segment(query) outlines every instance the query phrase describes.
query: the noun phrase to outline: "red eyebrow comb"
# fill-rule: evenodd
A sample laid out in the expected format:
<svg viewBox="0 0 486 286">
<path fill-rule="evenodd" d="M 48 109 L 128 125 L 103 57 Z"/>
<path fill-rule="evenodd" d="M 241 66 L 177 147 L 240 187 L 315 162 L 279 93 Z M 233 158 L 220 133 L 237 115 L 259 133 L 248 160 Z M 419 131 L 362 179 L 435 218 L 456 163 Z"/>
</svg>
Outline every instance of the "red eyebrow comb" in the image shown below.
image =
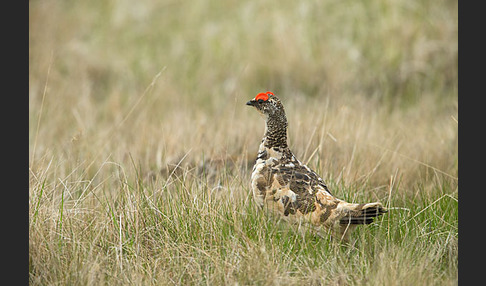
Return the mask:
<svg viewBox="0 0 486 286">
<path fill-rule="evenodd" d="M 268 100 L 269 97 L 268 94 L 264 93 L 259 93 L 255 98 L 255 100 L 260 100 L 260 99 L 264 101 Z"/>
<path fill-rule="evenodd" d="M 271 95 L 275 95 L 272 92 L 268 91 L 265 93 L 259 93 L 255 98 L 255 100 L 257 100 L 261 99 L 265 101 L 268 100 L 270 94 Z"/>
</svg>

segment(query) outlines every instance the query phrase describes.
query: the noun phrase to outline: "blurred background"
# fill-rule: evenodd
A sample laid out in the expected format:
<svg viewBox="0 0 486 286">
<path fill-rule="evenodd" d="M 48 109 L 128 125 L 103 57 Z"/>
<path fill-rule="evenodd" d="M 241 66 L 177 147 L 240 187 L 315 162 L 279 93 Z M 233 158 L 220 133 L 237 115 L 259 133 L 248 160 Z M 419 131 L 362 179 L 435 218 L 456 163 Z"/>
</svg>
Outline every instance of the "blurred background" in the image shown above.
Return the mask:
<svg viewBox="0 0 486 286">
<path fill-rule="evenodd" d="M 146 170 L 158 172 L 186 155 L 186 161 L 202 162 L 214 158 L 230 158 L 251 165 L 264 129 L 264 122 L 244 103 L 260 92 L 269 90 L 280 96 L 287 110 L 291 145 L 298 157 L 325 174 L 373 173 L 383 183 L 397 168 L 416 175 L 431 166 L 454 177 L 457 173 L 457 90 L 458 36 L 457 1 L 417 1 L 393 0 L 363 1 L 219 1 L 209 0 L 187 1 L 89 1 L 29 1 L 29 139 L 31 167 L 53 157 L 64 174 L 83 164 L 88 168 L 107 159 L 123 162 L 130 156 Z"/>
<path fill-rule="evenodd" d="M 172 284 L 286 284 L 393 285 L 406 280 L 409 284 L 457 285 L 458 223 L 458 1 L 435 0 L 313 1 L 264 0 L 236 1 L 195 0 L 191 1 L 119 0 L 30 0 L 29 5 L 29 282 L 34 285 L 119 284 L 151 285 Z M 290 232 L 274 224 L 253 205 L 249 188 L 250 173 L 264 132 L 264 119 L 245 103 L 259 93 L 270 90 L 281 98 L 289 121 L 289 145 L 296 157 L 322 176 L 336 197 L 352 202 L 380 201 L 391 210 L 376 223 L 358 230 L 356 247 L 346 248 L 312 236 Z"/>
</svg>

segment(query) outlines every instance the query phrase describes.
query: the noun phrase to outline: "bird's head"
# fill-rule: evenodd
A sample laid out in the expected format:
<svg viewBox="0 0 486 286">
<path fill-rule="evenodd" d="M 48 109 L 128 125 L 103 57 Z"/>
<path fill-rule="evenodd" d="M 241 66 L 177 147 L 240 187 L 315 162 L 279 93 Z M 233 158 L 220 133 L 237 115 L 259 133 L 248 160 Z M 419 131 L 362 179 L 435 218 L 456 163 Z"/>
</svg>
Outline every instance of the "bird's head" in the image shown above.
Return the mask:
<svg viewBox="0 0 486 286">
<path fill-rule="evenodd" d="M 284 108 L 279 98 L 269 91 L 257 94 L 255 98 L 247 102 L 246 105 L 252 106 L 267 118 L 275 116 L 285 116 Z"/>
</svg>

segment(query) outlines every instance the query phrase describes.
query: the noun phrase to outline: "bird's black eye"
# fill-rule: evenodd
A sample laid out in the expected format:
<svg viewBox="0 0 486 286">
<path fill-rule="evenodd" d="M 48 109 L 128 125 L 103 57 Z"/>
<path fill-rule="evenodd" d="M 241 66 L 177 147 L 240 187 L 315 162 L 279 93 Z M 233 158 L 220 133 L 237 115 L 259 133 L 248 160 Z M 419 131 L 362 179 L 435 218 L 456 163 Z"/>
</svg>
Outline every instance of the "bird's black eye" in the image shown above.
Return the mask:
<svg viewBox="0 0 486 286">
<path fill-rule="evenodd" d="M 262 99 L 258 99 L 259 104 L 260 103 L 263 103 L 265 101 Z"/>
</svg>

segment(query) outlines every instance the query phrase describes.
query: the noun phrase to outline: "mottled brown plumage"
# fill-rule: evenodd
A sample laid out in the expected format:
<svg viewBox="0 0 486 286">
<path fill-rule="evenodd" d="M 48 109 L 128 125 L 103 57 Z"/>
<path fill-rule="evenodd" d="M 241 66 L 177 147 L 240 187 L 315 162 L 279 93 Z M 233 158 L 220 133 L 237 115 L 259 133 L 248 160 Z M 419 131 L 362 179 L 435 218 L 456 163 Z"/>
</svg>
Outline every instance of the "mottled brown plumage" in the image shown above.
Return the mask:
<svg viewBox="0 0 486 286">
<path fill-rule="evenodd" d="M 288 147 L 287 136 L 287 121 L 283 105 L 276 95 L 270 92 L 259 94 L 246 104 L 252 106 L 264 116 L 266 121 L 265 132 L 251 176 L 251 188 L 254 198 L 259 206 L 279 215 L 288 220 L 300 223 L 308 223 L 319 228 L 323 227 L 331 231 L 334 236 L 339 235 L 339 238 L 347 240 L 350 232 L 356 225 L 372 223 L 373 218 L 387 212 L 380 202 L 361 204 L 348 203 L 333 196 L 323 180 L 312 170 L 297 159 Z"/>
</svg>

